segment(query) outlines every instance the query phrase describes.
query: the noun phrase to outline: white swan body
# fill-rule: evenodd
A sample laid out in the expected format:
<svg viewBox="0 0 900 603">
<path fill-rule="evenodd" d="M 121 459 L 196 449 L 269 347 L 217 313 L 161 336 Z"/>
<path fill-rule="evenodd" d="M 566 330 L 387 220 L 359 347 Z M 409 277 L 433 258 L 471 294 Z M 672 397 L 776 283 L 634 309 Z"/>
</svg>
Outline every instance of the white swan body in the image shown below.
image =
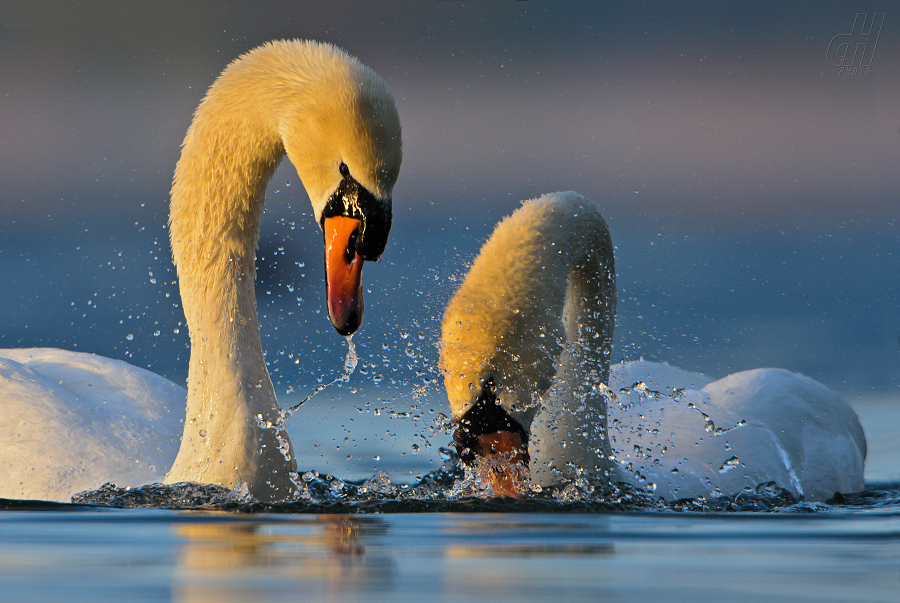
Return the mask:
<svg viewBox="0 0 900 603">
<path fill-rule="evenodd" d="M 0 496 L 67 500 L 73 493 L 114 479 L 106 464 L 89 467 L 81 454 L 95 454 L 119 462 L 155 470 L 117 479 L 120 486 L 146 483 L 144 475 L 164 475 L 167 482 L 192 481 L 233 487 L 244 482 L 257 500 L 277 501 L 291 496 L 296 462 L 263 357 L 254 292 L 255 256 L 266 185 L 282 157 L 287 154 L 310 196 L 316 221 L 325 232 L 327 301 L 331 321 L 341 334 L 351 334 L 362 321 L 361 268 L 364 260 L 378 259 L 385 246 L 391 222 L 391 191 L 398 175 L 402 153 L 400 124 L 392 96 L 382 80 L 372 71 L 332 45 L 302 41 L 276 41 L 257 47 L 228 66 L 208 91 L 185 138 L 171 193 L 170 232 L 183 306 L 192 342 L 186 408 L 182 402 L 174 459 L 163 463 L 171 449 L 160 457 L 130 443 L 146 437 L 144 420 L 156 423 L 153 412 L 138 415 L 115 435 L 103 434 L 86 448 L 70 445 L 87 424 L 92 432 L 102 431 L 103 423 L 89 418 L 91 404 L 82 397 L 63 413 L 65 393 L 34 425 L 35 433 L 20 429 L 0 445 L 0 460 L 12 454 L 37 457 L 45 453 L 44 440 L 60 441 L 53 458 L 31 471 L 0 473 Z M 25 413 L 45 404 L 40 392 L 52 397 L 48 381 L 28 390 L 21 378 L 39 380 L 23 366 L 7 365 L 19 385 L 0 384 L 0 403 L 5 417 Z M 95 358 L 85 374 L 93 380 L 98 372 L 125 370 L 113 361 Z M 122 407 L 144 408 L 151 394 L 136 392 L 119 397 Z M 51 381 L 58 381 L 56 367 L 44 374 Z M 164 440 L 171 436 L 172 423 L 166 423 Z M 64 371 L 78 382 L 73 366 Z"/>
<path fill-rule="evenodd" d="M 617 461 L 617 480 L 646 488 L 667 501 L 684 498 L 730 496 L 771 480 L 795 497 L 811 501 L 828 501 L 836 492 L 847 493 L 861 491 L 864 486 L 865 437 L 855 412 L 839 395 L 810 378 L 781 369 L 762 368 L 735 373 L 701 386 L 706 377 L 692 373 L 682 384 L 665 377 L 675 367 L 651 362 L 628 362 L 611 367 L 610 388 L 617 398 L 609 408 L 611 445 Z M 634 384 L 643 383 L 636 392 Z"/>
<path fill-rule="evenodd" d="M 0 350 L 0 454 L 0 498 L 68 501 L 73 493 L 101 486 L 106 481 L 124 485 L 139 485 L 162 481 L 175 458 L 180 444 L 185 405 L 186 390 L 155 374 L 123 362 L 90 354 L 45 348 Z"/>
<path fill-rule="evenodd" d="M 614 263 L 607 227 L 592 203 L 573 193 L 558 193 L 528 202 L 498 225 L 448 307 L 443 323 L 442 367 L 454 420 L 460 425 L 456 438 L 464 446 L 479 445 L 465 432 L 490 430 L 497 418 L 480 418 L 486 399 L 502 408 L 526 433 L 532 482 L 546 487 L 581 475 L 630 483 L 668 500 L 729 495 L 770 481 L 807 500 L 826 500 L 836 493 L 862 490 L 866 442 L 856 414 L 842 398 L 814 380 L 778 368 L 739 372 L 717 381 L 664 364 L 639 361 L 608 366 L 615 304 Z"/>
</svg>

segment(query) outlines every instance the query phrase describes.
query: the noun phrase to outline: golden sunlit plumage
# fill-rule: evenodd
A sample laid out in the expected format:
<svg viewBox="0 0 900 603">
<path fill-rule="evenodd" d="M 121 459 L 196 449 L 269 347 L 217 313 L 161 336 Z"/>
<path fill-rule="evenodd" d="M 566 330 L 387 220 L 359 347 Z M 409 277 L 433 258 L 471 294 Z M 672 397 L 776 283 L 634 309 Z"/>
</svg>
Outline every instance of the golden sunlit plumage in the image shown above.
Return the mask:
<svg viewBox="0 0 900 603">
<path fill-rule="evenodd" d="M 335 302 L 360 310 L 351 324 L 333 324 L 342 334 L 354 331 L 361 320 L 360 267 L 363 259 L 378 259 L 390 230 L 391 193 L 398 175 L 402 153 L 400 123 L 392 96 L 378 75 L 333 45 L 307 41 L 275 41 L 260 46 L 230 64 L 207 92 L 185 137 L 171 192 L 170 236 L 191 343 L 186 416 L 183 427 L 162 426 L 164 454 L 155 456 L 152 471 L 144 464 L 140 479 L 165 476 L 168 482 L 189 481 L 234 486 L 244 482 L 255 497 L 266 502 L 291 496 L 296 463 L 263 356 L 254 291 L 255 255 L 267 182 L 286 153 L 309 194 L 318 225 L 346 216 L 360 226 L 345 231 L 337 242 L 351 259 L 359 257 L 351 284 L 334 283 L 333 289 L 359 297 Z M 121 467 L 138 461 L 126 443 L 141 437 L 135 430 L 152 417 L 138 406 L 121 432 L 78 447 L 83 438 L 67 436 L 81 420 L 65 407 L 82 408 L 87 416 L 106 400 L 80 400 L 87 390 L 51 392 L 58 375 L 100 383 L 95 375 L 104 368 L 69 371 L 68 366 L 85 366 L 81 355 L 52 350 L 53 364 L 34 362 L 23 356 L 0 367 L 11 381 L 46 369 L 45 384 L 32 388 L 17 398 L 5 397 L 5 415 L 15 414 L 16 403 L 53 421 L 43 426 L 76 445 L 37 471 L 0 477 L 0 497 L 28 498 L 39 491 L 41 497 L 67 501 L 73 492 L 110 481 L 133 486 L 136 473 L 123 472 Z M 39 455 L 48 434 L 36 434 L 28 449 Z M 10 422 L 18 456 L 26 435 Z M 91 456 L 105 461 L 85 464 L 80 456 Z M 91 363 L 116 362 L 92 356 Z M 171 385 L 176 399 L 180 388 Z"/>
</svg>

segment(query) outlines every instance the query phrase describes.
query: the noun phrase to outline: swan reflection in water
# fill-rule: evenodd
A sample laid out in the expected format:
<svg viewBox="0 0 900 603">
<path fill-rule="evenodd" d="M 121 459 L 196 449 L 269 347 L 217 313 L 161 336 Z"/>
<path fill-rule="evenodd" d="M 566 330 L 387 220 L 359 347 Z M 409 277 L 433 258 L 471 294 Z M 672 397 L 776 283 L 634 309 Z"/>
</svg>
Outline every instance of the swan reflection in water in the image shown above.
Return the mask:
<svg viewBox="0 0 900 603">
<path fill-rule="evenodd" d="M 358 518 L 343 516 L 322 515 L 284 523 L 228 520 L 177 524 L 173 526 L 176 535 L 184 540 L 178 548 L 178 569 L 173 586 L 173 595 L 180 601 L 249 601 L 269 598 L 273 595 L 310 597 L 319 594 L 353 591 L 384 590 L 395 574 L 395 562 L 379 553 L 377 547 L 367 550 L 363 543 L 380 538 L 387 530 L 387 525 L 377 518 Z"/>
<path fill-rule="evenodd" d="M 243 601 L 299 598 L 312 601 L 319 597 L 415 592 L 460 596 L 494 585 L 505 590 L 523 589 L 529 583 L 556 583 L 564 579 L 575 578 L 589 566 L 592 580 L 608 581 L 602 574 L 615 549 L 604 525 L 597 526 L 598 517 L 590 523 L 546 522 L 511 517 L 506 522 L 501 515 L 445 517 L 435 523 L 433 514 L 403 516 L 399 530 L 390 530 L 395 522 L 376 517 L 336 515 L 301 516 L 279 521 L 235 521 L 232 514 L 210 514 L 206 520 L 175 524 L 172 529 L 181 542 L 177 549 L 177 569 L 173 578 L 173 598 L 182 601 Z"/>
</svg>

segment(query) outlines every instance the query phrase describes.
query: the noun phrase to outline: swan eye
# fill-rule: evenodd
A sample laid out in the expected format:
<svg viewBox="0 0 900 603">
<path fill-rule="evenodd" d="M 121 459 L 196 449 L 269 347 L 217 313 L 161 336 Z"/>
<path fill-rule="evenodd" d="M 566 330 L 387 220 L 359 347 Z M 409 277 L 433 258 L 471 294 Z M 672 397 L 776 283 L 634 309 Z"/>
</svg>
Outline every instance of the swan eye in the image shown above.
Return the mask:
<svg viewBox="0 0 900 603">
<path fill-rule="evenodd" d="M 350 173 L 349 169 L 345 163 L 341 161 L 339 168 L 340 173 L 344 178 L 348 178 L 350 177 Z"/>
</svg>

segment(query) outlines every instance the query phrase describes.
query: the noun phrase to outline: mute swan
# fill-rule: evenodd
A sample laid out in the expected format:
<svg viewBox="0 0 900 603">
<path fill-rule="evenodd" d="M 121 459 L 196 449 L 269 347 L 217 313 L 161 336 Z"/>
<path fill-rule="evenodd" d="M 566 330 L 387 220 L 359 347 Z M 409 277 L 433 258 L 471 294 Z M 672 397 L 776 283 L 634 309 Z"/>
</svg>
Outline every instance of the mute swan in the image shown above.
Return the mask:
<svg viewBox="0 0 900 603">
<path fill-rule="evenodd" d="M 364 260 L 377 260 L 385 248 L 391 224 L 391 194 L 401 163 L 401 128 L 393 98 L 381 78 L 354 58 L 328 44 L 306 41 L 275 41 L 260 46 L 231 63 L 215 81 L 198 108 L 186 136 L 171 192 L 170 233 L 183 305 L 192 343 L 185 411 L 184 390 L 148 372 L 109 359 L 59 350 L 0 350 L 0 398 L 2 402 L 0 497 L 68 500 L 73 493 L 111 481 L 121 486 L 161 481 L 192 481 L 233 487 L 243 481 L 257 500 L 282 500 L 291 494 L 296 463 L 262 352 L 254 289 L 254 260 L 266 185 L 285 153 L 304 184 L 325 239 L 326 299 L 330 320 L 341 335 L 352 334 L 361 323 L 363 311 L 361 269 Z"/>
<path fill-rule="evenodd" d="M 610 365 L 616 295 L 613 250 L 607 226 L 593 203 L 570 191 L 528 201 L 495 228 L 445 312 L 442 327 L 441 365 L 453 419 L 458 426 L 454 439 L 463 460 L 473 464 L 495 495 L 522 495 L 529 480 L 542 487 L 584 475 L 629 483 L 668 500 L 728 495 L 771 481 L 805 500 L 826 500 L 836 493 L 862 490 L 866 440 L 854 411 L 838 395 L 811 379 L 778 368 L 739 372 L 717 381 L 664 364 L 639 361 Z"/>
</svg>

